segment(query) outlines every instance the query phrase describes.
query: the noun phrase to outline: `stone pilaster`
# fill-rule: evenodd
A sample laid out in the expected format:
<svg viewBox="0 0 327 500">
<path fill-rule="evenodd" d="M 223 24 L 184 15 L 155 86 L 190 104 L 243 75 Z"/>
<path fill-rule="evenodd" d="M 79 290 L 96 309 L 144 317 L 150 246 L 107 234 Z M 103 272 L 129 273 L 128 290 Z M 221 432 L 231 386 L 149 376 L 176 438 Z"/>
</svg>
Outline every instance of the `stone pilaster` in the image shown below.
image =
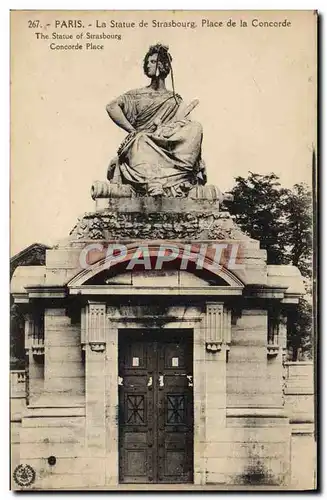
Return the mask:
<svg viewBox="0 0 327 500">
<path fill-rule="evenodd" d="M 87 331 L 87 308 L 86 306 L 81 308 L 81 348 L 84 352 L 86 347 Z"/>
<path fill-rule="evenodd" d="M 44 339 L 43 316 L 43 312 L 41 316 L 35 317 L 32 312 L 25 313 L 25 350 L 28 362 L 28 375 L 26 380 L 28 399 L 28 403 L 30 403 L 42 393 L 44 385 Z"/>
<path fill-rule="evenodd" d="M 118 438 L 118 330 L 115 324 L 108 319 L 107 343 L 106 350 L 106 400 L 106 485 L 110 485 L 114 486 L 118 484 L 119 480 L 119 458 L 118 453 L 119 449 Z"/>
<path fill-rule="evenodd" d="M 209 352 L 217 352 L 221 351 L 223 340 L 223 304 L 211 302 L 206 304 L 206 319 L 205 317 L 206 325 L 206 350 Z"/>
<path fill-rule="evenodd" d="M 226 427 L 226 354 L 228 346 L 227 341 L 230 342 L 230 322 L 231 316 L 229 311 L 224 310 L 224 304 L 211 302 L 206 304 L 205 325 L 205 337 L 206 341 L 205 364 L 205 392 L 206 396 L 205 403 L 205 434 L 206 450 L 210 443 L 211 448 L 215 448 L 215 442 L 218 449 L 221 436 Z M 212 463 L 212 456 L 208 457 L 206 452 L 206 482 L 225 483 L 225 476 L 223 470 L 216 471 Z"/>
<path fill-rule="evenodd" d="M 285 376 L 283 364 L 286 349 L 287 335 L 286 327 L 287 321 L 280 308 L 276 305 L 275 309 L 271 309 L 268 313 L 268 328 L 267 351 L 268 362 L 267 363 L 267 389 L 271 391 L 280 393 L 275 397 L 278 405 L 283 406 L 284 394 Z"/>
<path fill-rule="evenodd" d="M 98 458 L 102 457 L 104 461 L 106 455 L 106 362 L 105 358 L 106 336 L 107 325 L 106 316 L 106 305 L 103 303 L 89 303 L 86 308 L 85 355 L 85 390 L 86 412 L 86 453 L 89 458 Z M 104 474 L 105 468 L 103 467 L 100 472 Z M 105 481 L 104 475 L 102 479 L 103 485 Z"/>
<path fill-rule="evenodd" d="M 277 356 L 280 351 L 280 340 L 279 342 L 280 324 L 281 318 L 279 309 L 273 309 L 268 312 L 268 321 L 267 344 L 267 353 L 269 357 Z"/>
<path fill-rule="evenodd" d="M 31 348 L 32 344 L 33 334 L 34 330 L 34 326 L 33 317 L 31 313 L 29 312 L 30 313 L 25 313 L 24 318 L 25 316 L 25 349 L 28 350 Z"/>
<path fill-rule="evenodd" d="M 101 352 L 105 351 L 106 339 L 106 304 L 95 303 L 91 303 L 88 305 L 87 324 L 87 341 L 92 351 Z"/>
<path fill-rule="evenodd" d="M 205 337 L 206 333 L 205 324 L 205 320 L 204 320 L 194 328 L 194 349 L 193 353 L 194 357 L 193 375 L 194 399 L 194 484 L 203 485 L 206 483 L 206 479 L 205 475 L 206 469 L 206 459 L 205 455 L 206 449 L 206 413 L 206 399 L 205 388 L 206 384 L 205 361 L 206 354 L 205 347 Z"/>
<path fill-rule="evenodd" d="M 287 316 L 283 311 L 280 317 L 279 336 L 279 343 L 281 351 L 282 358 L 283 362 L 285 357 L 286 356 L 287 344 Z"/>
</svg>

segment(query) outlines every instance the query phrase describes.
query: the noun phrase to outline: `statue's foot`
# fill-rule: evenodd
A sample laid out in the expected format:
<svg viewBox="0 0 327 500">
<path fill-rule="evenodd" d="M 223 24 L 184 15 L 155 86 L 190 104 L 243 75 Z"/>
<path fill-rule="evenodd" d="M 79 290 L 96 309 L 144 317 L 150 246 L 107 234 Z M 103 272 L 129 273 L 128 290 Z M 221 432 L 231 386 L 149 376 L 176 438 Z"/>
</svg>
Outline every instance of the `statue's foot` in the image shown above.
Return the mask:
<svg viewBox="0 0 327 500">
<path fill-rule="evenodd" d="M 150 196 L 157 197 L 164 196 L 164 191 L 161 183 L 155 182 L 148 184 L 148 189 L 147 189 L 149 197 Z"/>
</svg>

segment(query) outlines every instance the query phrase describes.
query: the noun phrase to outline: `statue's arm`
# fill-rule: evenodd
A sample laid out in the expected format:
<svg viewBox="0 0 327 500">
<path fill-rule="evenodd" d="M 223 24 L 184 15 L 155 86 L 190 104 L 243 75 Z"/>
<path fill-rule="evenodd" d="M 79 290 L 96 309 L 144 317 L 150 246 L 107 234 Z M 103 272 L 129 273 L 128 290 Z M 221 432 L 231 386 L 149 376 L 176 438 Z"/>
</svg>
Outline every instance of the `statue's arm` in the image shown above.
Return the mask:
<svg viewBox="0 0 327 500">
<path fill-rule="evenodd" d="M 114 100 L 106 106 L 106 109 L 109 116 L 119 127 L 123 129 L 129 133 L 135 131 L 134 127 L 131 124 L 127 119 L 118 100 Z"/>
</svg>

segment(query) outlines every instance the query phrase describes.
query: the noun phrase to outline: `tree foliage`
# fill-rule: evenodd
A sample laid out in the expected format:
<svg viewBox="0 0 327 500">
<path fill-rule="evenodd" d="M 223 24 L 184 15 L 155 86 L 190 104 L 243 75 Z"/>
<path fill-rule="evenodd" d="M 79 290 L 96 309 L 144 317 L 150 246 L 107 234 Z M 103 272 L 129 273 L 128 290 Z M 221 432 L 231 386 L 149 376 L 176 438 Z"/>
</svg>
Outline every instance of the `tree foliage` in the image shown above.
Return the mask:
<svg viewBox="0 0 327 500">
<path fill-rule="evenodd" d="M 296 359 L 300 350 L 306 356 L 310 356 L 312 347 L 312 289 L 311 285 L 312 273 L 312 196 L 309 188 L 305 183 L 295 184 L 291 190 L 282 187 L 277 176 L 273 173 L 266 175 L 262 175 L 249 172 L 248 178 L 236 177 L 236 183 L 231 192 L 235 200 L 224 203 L 241 229 L 252 238 L 260 241 L 261 248 L 267 250 L 267 264 L 290 264 L 299 268 L 305 280 L 307 296 L 300 300 L 299 307 L 290 314 L 291 318 L 288 334 L 288 345 L 292 353 L 292 360 Z"/>
<path fill-rule="evenodd" d="M 285 206 L 285 213 L 286 217 L 284 235 L 286 251 L 288 251 L 288 258 L 293 265 L 299 268 L 303 276 L 307 278 L 312 278 L 312 272 L 312 197 L 307 185 L 303 184 L 295 184 L 292 190 L 288 190 L 287 194 L 287 198 Z"/>
</svg>

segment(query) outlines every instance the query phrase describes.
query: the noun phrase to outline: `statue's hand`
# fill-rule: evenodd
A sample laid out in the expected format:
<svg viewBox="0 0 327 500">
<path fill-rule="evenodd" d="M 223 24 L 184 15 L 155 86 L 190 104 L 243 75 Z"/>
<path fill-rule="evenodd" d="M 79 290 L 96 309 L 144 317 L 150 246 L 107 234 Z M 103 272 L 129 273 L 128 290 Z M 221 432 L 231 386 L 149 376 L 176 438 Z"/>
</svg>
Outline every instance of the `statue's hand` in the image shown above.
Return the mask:
<svg viewBox="0 0 327 500">
<path fill-rule="evenodd" d="M 167 138 L 171 137 L 174 133 L 175 132 L 175 128 L 171 126 L 165 125 L 167 126 L 163 126 L 157 129 L 155 135 L 158 137 Z"/>
<path fill-rule="evenodd" d="M 169 138 L 188 122 L 190 121 L 185 119 L 181 120 L 164 125 L 158 127 L 155 133 L 157 137 Z"/>
<path fill-rule="evenodd" d="M 108 167 L 107 172 L 107 178 L 110 182 L 113 178 L 115 173 L 115 171 L 118 165 L 119 161 L 117 155 L 116 157 L 112 159 Z"/>
<path fill-rule="evenodd" d="M 119 147 L 118 151 L 117 152 L 118 158 L 121 158 L 123 154 L 126 150 L 137 133 L 136 129 L 135 131 L 134 129 L 133 131 L 129 133 Z"/>
</svg>

